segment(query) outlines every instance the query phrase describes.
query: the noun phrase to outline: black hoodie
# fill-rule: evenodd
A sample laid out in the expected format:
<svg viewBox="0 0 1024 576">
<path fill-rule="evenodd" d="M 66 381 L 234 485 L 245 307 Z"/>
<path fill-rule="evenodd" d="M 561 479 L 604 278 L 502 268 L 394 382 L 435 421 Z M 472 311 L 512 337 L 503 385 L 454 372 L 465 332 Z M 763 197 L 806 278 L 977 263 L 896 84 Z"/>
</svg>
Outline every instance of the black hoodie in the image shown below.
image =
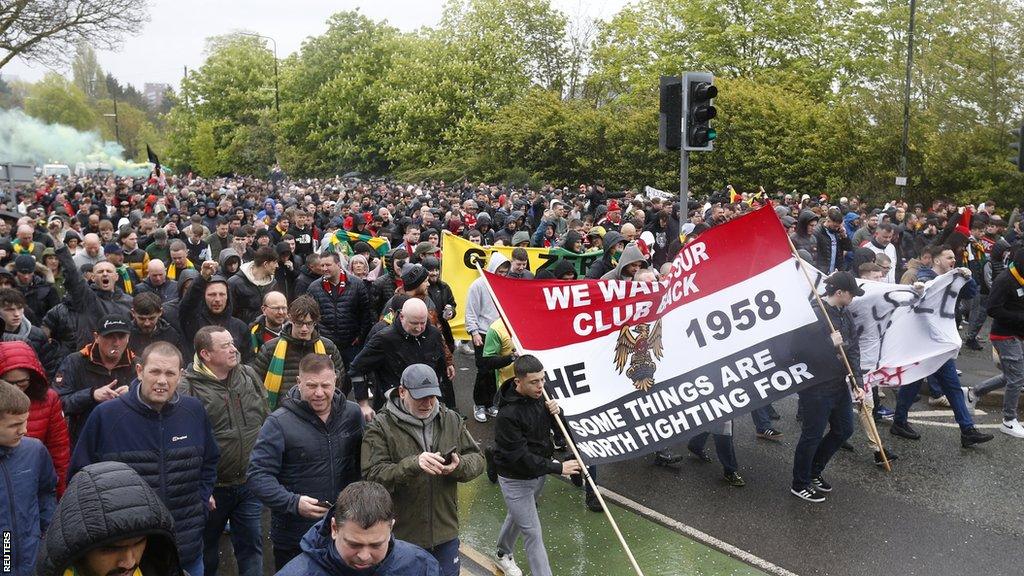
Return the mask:
<svg viewBox="0 0 1024 576">
<path fill-rule="evenodd" d="M 215 275 L 208 281 L 200 274 L 184 293 L 180 305 L 181 314 L 179 319 L 183 338 L 183 354 L 185 359 L 190 359 L 194 353 L 193 344 L 195 335 L 202 326 L 214 325 L 221 326 L 231 333 L 236 347 L 242 354 L 244 364 L 252 360 L 252 354 L 247 324 L 232 315 L 231 289 L 227 281 L 223 276 Z M 223 283 L 228 292 L 227 303 L 224 311 L 219 314 L 214 313 L 207 305 L 205 299 L 205 291 L 208 284 Z"/>
<path fill-rule="evenodd" d="M 107 461 L 86 466 L 73 477 L 55 512 L 40 549 L 36 571 L 37 576 L 60 576 L 88 551 L 111 543 L 143 536 L 147 538 L 146 547 L 139 566 L 143 576 L 183 576 L 173 535 L 174 521 L 168 510 L 150 486 L 129 466 L 120 462 Z"/>
<path fill-rule="evenodd" d="M 516 390 L 514 378 L 502 383 L 498 393 L 498 414 L 495 426 L 494 462 L 499 476 L 507 478 L 524 480 L 537 478 L 549 474 L 561 474 L 562 462 L 553 459 L 554 448 L 550 432 L 555 423 L 554 418 L 547 409 L 543 397 L 535 399 L 521 395 Z"/>
</svg>

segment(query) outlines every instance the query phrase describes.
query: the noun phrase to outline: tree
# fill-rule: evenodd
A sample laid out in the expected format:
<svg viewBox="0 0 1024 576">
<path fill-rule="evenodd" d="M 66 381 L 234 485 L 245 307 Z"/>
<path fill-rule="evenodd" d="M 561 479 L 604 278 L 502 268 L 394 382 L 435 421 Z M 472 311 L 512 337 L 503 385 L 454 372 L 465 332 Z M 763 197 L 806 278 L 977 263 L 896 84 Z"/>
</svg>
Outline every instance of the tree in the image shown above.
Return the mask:
<svg viewBox="0 0 1024 576">
<path fill-rule="evenodd" d="M 98 115 L 89 105 L 84 93 L 80 89 L 58 74 L 50 73 L 30 88 L 25 107 L 26 113 L 49 124 L 63 124 L 83 131 L 94 130 L 98 123 Z"/>
<path fill-rule="evenodd" d="M 148 18 L 147 12 L 148 4 L 147 0 L 11 0 L 0 5 L 0 47 L 4 51 L 0 58 L 0 69 L 16 57 L 46 65 L 56 66 L 66 61 L 67 55 L 73 53 L 76 45 L 81 42 L 106 50 L 118 48 L 125 33 L 137 33 Z"/>
<path fill-rule="evenodd" d="M 191 167 L 195 169 L 200 175 L 210 177 L 221 172 L 220 164 L 217 153 L 216 141 L 212 122 L 205 121 L 199 123 L 189 144 L 192 150 L 194 158 L 194 163 Z"/>
<path fill-rule="evenodd" d="M 76 51 L 72 66 L 73 82 L 92 101 L 100 98 L 109 97 L 106 84 L 107 76 L 100 67 L 94 49 L 84 42 L 79 42 L 76 46 Z"/>
</svg>

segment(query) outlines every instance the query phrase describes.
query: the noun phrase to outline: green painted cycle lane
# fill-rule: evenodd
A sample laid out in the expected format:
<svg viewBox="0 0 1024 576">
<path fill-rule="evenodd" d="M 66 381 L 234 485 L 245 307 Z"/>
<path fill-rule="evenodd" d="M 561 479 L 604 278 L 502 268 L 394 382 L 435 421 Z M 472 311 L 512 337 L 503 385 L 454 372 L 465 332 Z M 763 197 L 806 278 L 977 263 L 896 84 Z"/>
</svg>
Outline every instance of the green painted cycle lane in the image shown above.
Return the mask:
<svg viewBox="0 0 1024 576">
<path fill-rule="evenodd" d="M 553 573 L 558 576 L 629 576 L 635 574 L 604 514 L 591 513 L 583 505 L 583 491 L 567 483 L 549 477 L 539 504 L 544 539 Z M 729 556 L 618 506 L 610 504 L 613 516 L 646 576 L 759 576 L 765 573 Z M 489 557 L 493 557 L 497 535 L 506 513 L 505 505 L 498 487 L 483 476 L 459 488 L 460 536 L 462 543 Z M 520 538 L 515 558 L 525 574 L 529 574 Z"/>
</svg>

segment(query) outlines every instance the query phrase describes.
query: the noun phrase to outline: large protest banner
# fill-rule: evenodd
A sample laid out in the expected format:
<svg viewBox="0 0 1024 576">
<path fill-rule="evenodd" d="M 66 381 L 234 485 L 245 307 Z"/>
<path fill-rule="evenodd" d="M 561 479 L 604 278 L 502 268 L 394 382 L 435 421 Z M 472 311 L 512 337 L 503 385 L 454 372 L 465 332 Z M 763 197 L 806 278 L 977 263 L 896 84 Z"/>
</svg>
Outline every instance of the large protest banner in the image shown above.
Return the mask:
<svg viewBox="0 0 1024 576">
<path fill-rule="evenodd" d="M 466 297 L 470 284 L 479 277 L 476 267 L 477 263 L 484 268 L 491 254 L 497 252 L 510 259 L 513 247 L 507 246 L 495 246 L 485 247 L 445 231 L 442 238 L 442 261 L 441 278 L 451 286 L 456 302 L 456 315 L 449 322 L 455 339 L 470 340 L 465 330 L 464 316 Z M 577 254 L 558 248 L 526 248 L 529 258 L 529 268 L 533 273 L 551 266 L 560 259 L 565 259 L 572 263 L 579 276 L 584 275 L 591 264 L 603 255 L 603 251 L 594 251 L 583 254 Z"/>
<path fill-rule="evenodd" d="M 955 269 L 926 283 L 921 295 L 911 285 L 898 285 L 860 280 L 859 284 L 865 291 L 864 295 L 855 299 L 850 307 L 859 335 L 861 362 L 865 385 L 898 386 L 914 383 L 932 374 L 946 361 L 958 355 L 962 342 L 956 326 L 955 309 L 958 293 L 967 281 Z"/>
<path fill-rule="evenodd" d="M 587 463 L 611 462 L 636 457 L 669 445 L 807 387 L 845 378 L 845 370 L 809 297 L 811 290 L 790 250 L 785 234 L 774 211 L 767 207 L 707 231 L 681 251 L 674 261 L 671 276 L 658 283 L 611 281 L 520 281 L 487 274 L 490 284 L 525 353 L 536 354 L 546 367 L 548 393 L 561 404 L 571 431 Z"/>
</svg>

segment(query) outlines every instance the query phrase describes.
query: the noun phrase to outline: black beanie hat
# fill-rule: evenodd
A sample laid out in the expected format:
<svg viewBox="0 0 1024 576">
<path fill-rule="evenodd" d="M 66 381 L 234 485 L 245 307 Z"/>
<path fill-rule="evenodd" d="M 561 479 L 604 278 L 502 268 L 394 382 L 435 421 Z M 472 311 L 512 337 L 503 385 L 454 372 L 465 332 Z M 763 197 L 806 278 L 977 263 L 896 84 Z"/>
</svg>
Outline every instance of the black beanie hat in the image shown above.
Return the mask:
<svg viewBox="0 0 1024 576">
<path fill-rule="evenodd" d="M 418 264 L 406 264 L 403 268 L 401 276 L 403 283 L 403 290 L 410 291 L 415 289 L 427 281 L 429 273 L 426 268 Z"/>
</svg>

